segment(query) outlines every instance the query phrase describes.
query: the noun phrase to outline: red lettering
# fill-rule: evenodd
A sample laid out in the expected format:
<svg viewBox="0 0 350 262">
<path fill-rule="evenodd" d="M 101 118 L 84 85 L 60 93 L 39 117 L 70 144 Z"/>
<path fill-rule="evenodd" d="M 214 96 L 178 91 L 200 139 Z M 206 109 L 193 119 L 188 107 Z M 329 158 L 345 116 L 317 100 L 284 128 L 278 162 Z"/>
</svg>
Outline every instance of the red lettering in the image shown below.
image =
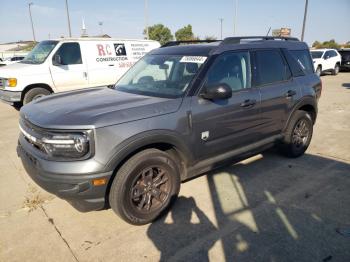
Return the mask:
<svg viewBox="0 0 350 262">
<path fill-rule="evenodd" d="M 111 52 L 109 44 L 106 44 L 106 51 L 108 55 L 112 55 L 112 52 Z"/>
<path fill-rule="evenodd" d="M 99 44 L 97 44 L 97 45 L 99 56 L 105 56 L 106 55 L 104 49 L 103 45 Z"/>
</svg>

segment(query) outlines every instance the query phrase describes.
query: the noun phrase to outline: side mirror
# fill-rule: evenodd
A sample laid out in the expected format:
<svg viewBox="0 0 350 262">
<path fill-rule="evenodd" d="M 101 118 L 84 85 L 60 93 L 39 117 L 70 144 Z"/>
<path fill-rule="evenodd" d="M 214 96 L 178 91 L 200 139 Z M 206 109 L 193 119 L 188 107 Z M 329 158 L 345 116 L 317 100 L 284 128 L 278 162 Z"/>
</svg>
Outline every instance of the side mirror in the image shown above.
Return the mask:
<svg viewBox="0 0 350 262">
<path fill-rule="evenodd" d="M 227 84 L 223 83 L 219 83 L 211 86 L 206 86 L 200 95 L 202 98 L 210 100 L 227 99 L 232 97 L 232 90 Z"/>
<path fill-rule="evenodd" d="M 324 59 L 326 60 L 330 58 L 331 57 L 327 55 L 327 57 L 326 55 Z"/>
<path fill-rule="evenodd" d="M 62 65 L 62 63 L 60 55 L 56 54 L 55 54 L 53 58 L 53 65 L 58 66 Z"/>
</svg>

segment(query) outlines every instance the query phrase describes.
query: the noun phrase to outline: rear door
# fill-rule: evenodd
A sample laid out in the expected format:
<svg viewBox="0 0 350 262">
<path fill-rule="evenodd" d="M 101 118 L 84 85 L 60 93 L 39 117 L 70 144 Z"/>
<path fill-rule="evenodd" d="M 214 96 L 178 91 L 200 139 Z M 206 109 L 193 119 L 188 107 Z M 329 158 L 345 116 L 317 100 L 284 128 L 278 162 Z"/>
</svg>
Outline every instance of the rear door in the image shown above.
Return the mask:
<svg viewBox="0 0 350 262">
<path fill-rule="evenodd" d="M 88 78 L 86 62 L 84 62 L 79 42 L 68 42 L 62 44 L 53 56 L 53 60 L 57 54 L 61 60 L 61 64 L 55 66 L 52 60 L 50 63 L 50 70 L 53 82 L 56 88 L 59 92 L 66 91 L 88 87 Z"/>
<path fill-rule="evenodd" d="M 196 156 L 200 159 L 204 159 L 254 142 L 260 139 L 260 125 L 261 121 L 260 114 L 260 98 L 259 89 L 251 87 L 251 64 L 250 53 L 247 51 L 239 51 L 235 52 L 226 52 L 217 57 L 213 65 L 209 68 L 204 85 L 215 85 L 223 82 L 232 88 L 233 94 L 231 98 L 214 101 L 204 99 L 199 96 L 193 96 L 191 106 L 194 139 L 196 147 L 194 148 Z"/>
<path fill-rule="evenodd" d="M 298 84 L 294 81 L 293 81 L 291 73 L 287 63 L 284 58 L 280 49 L 265 49 L 263 50 L 256 50 L 254 53 L 255 58 L 254 69 L 254 84 L 259 88 L 261 96 L 261 110 L 262 124 L 261 133 L 263 137 L 268 137 L 280 133 L 287 120 L 289 109 L 296 101 L 296 97 L 300 96 L 300 89 Z"/>
</svg>

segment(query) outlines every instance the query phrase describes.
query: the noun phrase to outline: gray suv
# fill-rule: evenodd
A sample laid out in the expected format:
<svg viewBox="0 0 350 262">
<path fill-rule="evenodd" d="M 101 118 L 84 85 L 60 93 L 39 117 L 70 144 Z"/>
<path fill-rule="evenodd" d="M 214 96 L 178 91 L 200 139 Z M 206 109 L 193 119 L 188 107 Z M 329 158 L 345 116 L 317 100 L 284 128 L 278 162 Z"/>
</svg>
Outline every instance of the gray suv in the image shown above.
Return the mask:
<svg viewBox="0 0 350 262">
<path fill-rule="evenodd" d="M 20 114 L 20 133 L 17 151 L 27 172 L 35 182 L 48 191 L 68 201 L 80 211 L 96 210 L 110 207 L 123 219 L 129 223 L 138 225 L 148 223 L 160 215 L 178 195 L 181 182 L 220 166 L 239 157 L 252 155 L 276 144 L 286 156 L 297 157 L 304 153 L 310 142 L 317 113 L 317 102 L 321 94 L 321 81 L 314 71 L 308 46 L 294 38 L 250 37 L 232 37 L 221 41 L 201 43 L 172 42 L 149 53 L 138 62 L 111 88 L 103 87 L 56 94 L 36 100 L 23 107 Z"/>
</svg>

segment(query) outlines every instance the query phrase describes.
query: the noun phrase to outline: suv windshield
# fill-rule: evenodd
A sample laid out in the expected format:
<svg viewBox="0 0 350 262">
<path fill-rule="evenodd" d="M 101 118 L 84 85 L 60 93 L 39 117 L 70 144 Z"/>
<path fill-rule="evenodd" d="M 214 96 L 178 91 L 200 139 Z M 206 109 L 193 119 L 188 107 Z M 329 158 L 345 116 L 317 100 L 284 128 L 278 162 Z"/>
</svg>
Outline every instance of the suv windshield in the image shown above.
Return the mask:
<svg viewBox="0 0 350 262">
<path fill-rule="evenodd" d="M 164 55 L 148 55 L 143 58 L 124 75 L 117 83 L 115 87 L 117 90 L 127 92 L 144 95 L 169 98 L 176 98 L 182 96 L 186 90 L 189 84 L 198 71 L 200 67 L 205 61 L 207 57 L 199 56 Z"/>
<path fill-rule="evenodd" d="M 43 63 L 54 48 L 57 45 L 58 41 L 42 41 L 34 47 L 34 48 L 21 62 L 21 63 L 34 64 L 39 64 Z"/>
<path fill-rule="evenodd" d="M 340 50 L 339 52 L 341 55 L 343 60 L 350 60 L 350 50 Z"/>
<path fill-rule="evenodd" d="M 311 55 L 313 59 L 321 58 L 323 54 L 323 51 L 311 51 Z"/>
</svg>

